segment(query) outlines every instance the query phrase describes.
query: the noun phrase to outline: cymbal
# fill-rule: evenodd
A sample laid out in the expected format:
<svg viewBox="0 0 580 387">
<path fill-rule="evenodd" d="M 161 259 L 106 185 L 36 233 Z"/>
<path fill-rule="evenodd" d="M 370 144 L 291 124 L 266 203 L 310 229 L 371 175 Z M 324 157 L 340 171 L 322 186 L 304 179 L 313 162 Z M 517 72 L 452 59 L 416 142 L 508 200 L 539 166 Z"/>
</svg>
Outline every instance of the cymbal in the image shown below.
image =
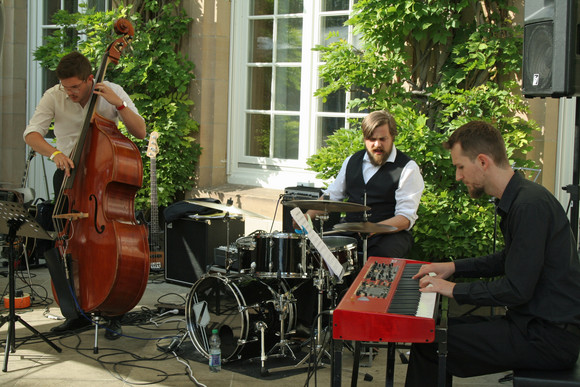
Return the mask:
<svg viewBox="0 0 580 387">
<path fill-rule="evenodd" d="M 267 219 L 267 217 L 257 213 L 246 210 L 241 209 L 236 207 L 232 205 L 225 205 L 217 203 L 201 201 L 192 200 L 190 199 L 186 199 L 187 202 L 208 208 L 216 209 L 217 210 L 228 213 L 231 215 L 241 215 L 258 218 Z"/>
<path fill-rule="evenodd" d="M 341 231 L 345 231 L 367 233 L 387 233 L 392 232 L 397 230 L 397 228 L 393 226 L 376 223 L 366 222 L 352 222 L 348 223 L 341 223 L 334 225 L 333 230 Z"/>
<path fill-rule="evenodd" d="M 357 203 L 347 202 L 328 200 L 294 200 L 287 202 L 283 204 L 287 206 L 298 207 L 302 209 L 311 210 L 318 210 L 326 212 L 362 212 L 366 210 L 370 210 L 372 208 Z"/>
</svg>

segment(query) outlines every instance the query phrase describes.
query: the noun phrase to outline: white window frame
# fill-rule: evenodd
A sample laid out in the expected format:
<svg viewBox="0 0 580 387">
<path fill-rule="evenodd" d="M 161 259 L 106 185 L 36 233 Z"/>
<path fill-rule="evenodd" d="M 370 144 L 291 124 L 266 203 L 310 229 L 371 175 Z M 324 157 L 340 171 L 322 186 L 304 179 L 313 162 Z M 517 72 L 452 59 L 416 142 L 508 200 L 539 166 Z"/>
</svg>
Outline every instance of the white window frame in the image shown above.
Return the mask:
<svg viewBox="0 0 580 387">
<path fill-rule="evenodd" d="M 314 93 L 318 87 L 317 69 L 319 65 L 319 53 L 311 49 L 320 42 L 320 27 L 321 15 L 341 14 L 341 12 L 320 12 L 322 0 L 304 0 L 303 25 L 303 43 L 302 52 L 301 103 L 299 123 L 299 151 L 297 160 L 247 156 L 244 154 L 246 141 L 246 121 L 248 86 L 248 68 L 247 63 L 251 40 L 248 26 L 250 6 L 250 1 L 232 1 L 230 73 L 230 109 L 228 115 L 228 150 L 227 177 L 229 183 L 251 185 L 278 189 L 299 185 L 322 186 L 322 181 L 316 178 L 316 173 L 307 169 L 306 160 L 317 151 L 317 130 L 309 130 L 317 127 L 318 120 L 321 115 L 317 110 L 319 99 L 314 97 Z M 339 117 L 345 117 L 347 113 L 335 113 Z M 334 113 L 324 113 L 323 116 L 332 116 Z M 350 0 L 351 10 L 354 0 Z"/>
</svg>

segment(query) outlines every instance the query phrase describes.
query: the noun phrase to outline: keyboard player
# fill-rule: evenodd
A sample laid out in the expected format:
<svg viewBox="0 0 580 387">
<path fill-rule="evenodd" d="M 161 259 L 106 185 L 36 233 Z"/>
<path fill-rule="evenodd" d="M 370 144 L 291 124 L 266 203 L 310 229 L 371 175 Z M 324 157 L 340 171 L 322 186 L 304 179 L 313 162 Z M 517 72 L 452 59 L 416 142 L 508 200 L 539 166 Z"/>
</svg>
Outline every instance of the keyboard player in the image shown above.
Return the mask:
<svg viewBox="0 0 580 387">
<path fill-rule="evenodd" d="M 456 300 L 458 304 L 470 304 L 478 306 L 506 306 L 506 315 L 484 316 L 465 316 L 449 318 L 447 337 L 447 376 L 467 377 L 520 369 L 562 369 L 571 367 L 575 364 L 580 348 L 580 268 L 576 243 L 564 209 L 552 194 L 542 186 L 527 180 L 510 166 L 501 133 L 490 124 L 474 120 L 457 129 L 443 145 L 450 151 L 457 179 L 465 184 L 471 197 L 477 198 L 485 194 L 496 198 L 497 211 L 501 218 L 500 226 L 505 244 L 504 249 L 488 256 L 424 265 L 414 277 L 420 280 L 421 292 L 436 292 Z M 406 386 L 437 386 L 437 367 L 436 344 L 413 344 L 406 379 Z M 452 277 L 487 278 L 470 282 L 453 282 Z"/>
</svg>

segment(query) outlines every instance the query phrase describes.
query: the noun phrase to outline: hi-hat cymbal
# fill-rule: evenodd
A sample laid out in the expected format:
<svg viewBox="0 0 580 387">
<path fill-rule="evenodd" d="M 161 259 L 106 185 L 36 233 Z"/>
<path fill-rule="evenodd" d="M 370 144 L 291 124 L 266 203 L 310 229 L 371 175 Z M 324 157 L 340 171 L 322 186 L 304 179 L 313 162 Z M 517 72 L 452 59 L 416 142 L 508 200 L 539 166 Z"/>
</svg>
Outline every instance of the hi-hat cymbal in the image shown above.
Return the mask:
<svg viewBox="0 0 580 387">
<path fill-rule="evenodd" d="M 342 231 L 356 232 L 367 233 L 387 233 L 392 232 L 397 230 L 397 228 L 393 226 L 376 223 L 366 222 L 352 222 L 348 223 L 341 223 L 334 225 L 333 230 Z"/>
<path fill-rule="evenodd" d="M 295 200 L 284 203 L 284 205 L 294 207 L 298 207 L 304 210 L 318 210 L 326 212 L 362 212 L 366 210 L 370 210 L 370 207 L 362 205 L 357 203 L 347 202 L 328 200 Z"/>
<path fill-rule="evenodd" d="M 236 207 L 232 205 L 225 205 L 217 203 L 201 201 L 191 200 L 185 200 L 189 203 L 195 204 L 201 206 L 218 210 L 224 212 L 228 213 L 231 215 L 240 215 L 253 217 L 258 218 L 267 219 L 267 217 L 257 213 L 246 210 L 241 209 Z"/>
</svg>

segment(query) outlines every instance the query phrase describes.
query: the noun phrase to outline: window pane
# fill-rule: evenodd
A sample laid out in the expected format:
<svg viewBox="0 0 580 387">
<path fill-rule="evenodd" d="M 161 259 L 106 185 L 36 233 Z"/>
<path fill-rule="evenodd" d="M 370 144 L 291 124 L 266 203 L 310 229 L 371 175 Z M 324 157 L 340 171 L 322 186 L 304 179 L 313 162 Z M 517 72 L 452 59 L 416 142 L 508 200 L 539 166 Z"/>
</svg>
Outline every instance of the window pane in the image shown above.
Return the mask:
<svg viewBox="0 0 580 387">
<path fill-rule="evenodd" d="M 109 4 L 110 0 L 88 0 L 87 3 L 88 8 L 90 9 L 94 8 L 95 10 L 99 12 L 103 12 L 107 11 L 110 7 L 110 3 L 108 7 L 108 2 Z"/>
<path fill-rule="evenodd" d="M 266 68 L 250 68 L 249 73 L 249 83 L 248 81 L 249 89 L 249 108 L 253 110 L 267 110 L 271 109 L 271 93 L 272 69 L 268 67 Z"/>
<path fill-rule="evenodd" d="M 319 111 L 328 112 L 344 113 L 346 109 L 346 92 L 343 90 L 339 90 L 332 93 L 326 97 L 326 102 L 323 102 L 322 98 L 319 99 L 320 103 Z"/>
<path fill-rule="evenodd" d="M 270 137 L 270 115 L 248 114 L 248 122 L 246 150 L 246 155 L 258 157 L 269 157 Z"/>
<path fill-rule="evenodd" d="M 300 111 L 300 96 L 301 74 L 301 68 L 276 68 L 276 87 L 275 108 L 276 110 L 295 111 Z"/>
<path fill-rule="evenodd" d="M 317 146 L 319 147 L 326 146 L 326 141 L 329 135 L 333 134 L 337 130 L 345 127 L 345 119 L 342 117 L 319 117 L 319 136 Z"/>
<path fill-rule="evenodd" d="M 334 11 L 345 10 L 349 10 L 349 0 L 322 0 L 322 11 Z"/>
<path fill-rule="evenodd" d="M 303 11 L 303 1 L 301 0 L 289 0 L 291 1 L 283 0 L 281 1 L 279 0 L 278 5 L 278 14 L 289 14 L 302 13 Z"/>
<path fill-rule="evenodd" d="M 60 10 L 60 0 L 47 0 L 45 4 L 44 12 L 43 19 L 44 17 L 43 23 L 46 24 L 51 24 L 53 15 L 59 10 Z"/>
<path fill-rule="evenodd" d="M 78 0 L 65 0 L 64 3 L 64 7 L 63 9 L 71 13 L 74 13 L 79 11 L 78 6 Z"/>
<path fill-rule="evenodd" d="M 45 69 L 42 69 L 42 90 L 46 90 L 51 87 L 58 83 L 58 79 L 56 76 L 54 71 Z M 46 42 L 46 37 L 58 30 L 56 29 L 47 29 L 42 30 L 43 38 L 43 43 Z"/>
<path fill-rule="evenodd" d="M 274 152 L 273 157 L 287 159 L 298 159 L 299 137 L 299 116 L 276 116 L 274 120 Z"/>
<path fill-rule="evenodd" d="M 329 16 L 321 18 L 321 40 L 320 44 L 326 46 L 341 39 L 348 40 L 348 27 L 343 24 L 348 20 L 348 16 L 344 15 L 345 16 Z M 328 39 L 327 38 L 330 33 L 333 33 L 333 36 Z M 336 32 L 338 32 L 338 36 L 336 36 Z"/>
<path fill-rule="evenodd" d="M 367 98 L 371 94 L 372 90 L 368 88 L 358 88 L 352 91 L 351 92 L 351 101 L 357 99 L 363 99 Z M 350 111 L 352 112 L 350 113 L 369 113 L 368 109 L 363 109 L 361 110 L 358 106 L 356 107 L 351 107 Z"/>
<path fill-rule="evenodd" d="M 279 19 L 277 27 L 277 62 L 301 62 L 302 42 L 302 18 L 292 18 L 290 19 Z"/>
<path fill-rule="evenodd" d="M 274 0 L 251 0 L 252 2 L 251 6 L 250 7 L 250 15 L 273 15 L 274 11 Z"/>
<path fill-rule="evenodd" d="M 252 37 L 252 43 L 250 57 L 250 62 L 263 62 L 272 63 L 273 40 L 272 38 L 273 28 L 273 20 L 255 20 L 250 22 L 250 25 Z"/>
</svg>

